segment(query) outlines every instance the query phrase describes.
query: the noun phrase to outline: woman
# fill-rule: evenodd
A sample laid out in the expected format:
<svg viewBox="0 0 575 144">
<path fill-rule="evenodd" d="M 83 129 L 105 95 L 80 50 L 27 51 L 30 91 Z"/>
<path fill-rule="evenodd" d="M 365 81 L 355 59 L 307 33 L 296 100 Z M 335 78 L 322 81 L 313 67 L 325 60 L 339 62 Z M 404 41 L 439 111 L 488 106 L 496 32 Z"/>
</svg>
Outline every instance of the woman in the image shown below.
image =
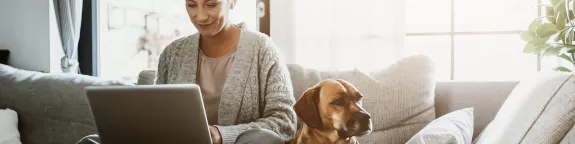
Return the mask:
<svg viewBox="0 0 575 144">
<path fill-rule="evenodd" d="M 230 13 L 237 0 L 186 0 L 186 9 L 191 21 L 198 31 L 198 33 L 179 39 L 168 45 L 161 55 L 159 63 L 156 84 L 165 84 L 197 83 L 201 88 L 211 133 L 214 143 L 233 143 L 237 140 L 268 143 L 263 140 L 267 139 L 273 141 L 289 141 L 296 131 L 296 115 L 292 108 L 295 101 L 288 71 L 286 66 L 280 58 L 276 46 L 269 37 L 259 32 L 244 28 L 243 24 L 235 25 L 230 22 Z"/>
<path fill-rule="evenodd" d="M 287 67 L 279 57 L 277 47 L 267 35 L 244 28 L 243 24 L 235 25 L 230 23 L 230 12 L 234 7 L 236 0 L 186 0 L 185 3 L 189 18 L 198 31 L 198 33 L 176 40 L 166 47 L 162 53 L 159 60 L 156 84 L 174 84 L 195 83 L 200 86 L 203 98 L 211 136 L 214 144 L 243 143 L 260 143 L 265 144 L 284 143 L 291 140 L 296 130 L 296 114 L 292 108 L 295 102 L 291 83 Z M 90 143 L 97 143 L 100 138 L 96 135 L 89 135 L 80 140 L 79 144 Z"/>
</svg>

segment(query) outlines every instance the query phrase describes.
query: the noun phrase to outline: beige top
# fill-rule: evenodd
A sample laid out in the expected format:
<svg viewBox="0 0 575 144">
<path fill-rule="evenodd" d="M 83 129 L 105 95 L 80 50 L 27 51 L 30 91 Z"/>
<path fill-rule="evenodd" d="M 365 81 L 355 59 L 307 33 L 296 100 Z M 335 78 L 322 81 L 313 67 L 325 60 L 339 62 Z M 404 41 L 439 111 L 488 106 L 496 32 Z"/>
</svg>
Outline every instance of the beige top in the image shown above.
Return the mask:
<svg viewBox="0 0 575 144">
<path fill-rule="evenodd" d="M 209 125 L 216 125 L 218 122 L 218 113 L 221 95 L 228 72 L 232 65 L 233 59 L 234 59 L 235 51 L 228 54 L 224 56 L 216 58 L 212 58 L 207 56 L 200 50 L 200 54 L 198 66 L 199 66 L 198 85 L 200 86 L 205 109 Z"/>
</svg>

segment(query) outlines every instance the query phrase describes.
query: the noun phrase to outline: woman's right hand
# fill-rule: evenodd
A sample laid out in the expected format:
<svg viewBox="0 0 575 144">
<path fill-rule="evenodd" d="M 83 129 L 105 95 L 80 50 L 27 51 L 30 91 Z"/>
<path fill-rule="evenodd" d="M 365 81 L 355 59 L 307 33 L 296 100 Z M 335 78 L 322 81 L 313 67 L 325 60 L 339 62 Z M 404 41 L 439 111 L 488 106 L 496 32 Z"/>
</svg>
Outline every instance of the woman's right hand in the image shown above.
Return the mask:
<svg viewBox="0 0 575 144">
<path fill-rule="evenodd" d="M 221 137 L 221 135 L 218 128 L 214 126 L 209 126 L 210 136 L 211 134 L 212 142 L 214 144 L 222 144 Z"/>
</svg>

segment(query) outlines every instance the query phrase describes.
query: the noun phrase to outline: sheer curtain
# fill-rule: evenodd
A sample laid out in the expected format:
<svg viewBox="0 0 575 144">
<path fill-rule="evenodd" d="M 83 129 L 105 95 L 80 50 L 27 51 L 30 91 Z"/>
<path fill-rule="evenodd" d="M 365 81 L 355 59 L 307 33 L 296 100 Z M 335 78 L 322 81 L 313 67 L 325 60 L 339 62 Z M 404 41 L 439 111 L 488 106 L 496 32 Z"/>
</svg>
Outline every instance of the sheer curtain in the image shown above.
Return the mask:
<svg viewBox="0 0 575 144">
<path fill-rule="evenodd" d="M 60 38 L 62 43 L 62 47 L 65 55 L 61 59 L 61 67 L 63 72 L 68 73 L 80 73 L 79 66 L 77 59 L 77 54 L 78 44 L 80 36 L 80 31 L 82 11 L 83 0 L 53 0 L 57 23 L 59 31 Z"/>
<path fill-rule="evenodd" d="M 280 9 L 287 9 L 283 7 L 291 7 L 284 11 L 292 11 L 292 13 L 280 16 L 274 15 L 274 10 L 280 6 L 275 7 L 272 0 L 272 28 L 274 27 L 274 21 L 283 21 L 273 19 L 274 17 L 278 17 L 293 25 L 291 33 L 292 38 L 287 45 L 291 48 L 282 48 L 287 50 L 288 62 L 322 70 L 342 70 L 357 69 L 366 71 L 370 71 L 384 68 L 395 61 L 404 56 L 403 47 L 403 40 L 405 35 L 404 8 L 404 0 L 367 0 L 355 1 L 333 0 L 294 0 L 289 4 L 282 4 Z M 274 38 L 274 30 L 272 29 L 272 39 Z M 283 29 L 283 34 L 290 33 Z"/>
</svg>

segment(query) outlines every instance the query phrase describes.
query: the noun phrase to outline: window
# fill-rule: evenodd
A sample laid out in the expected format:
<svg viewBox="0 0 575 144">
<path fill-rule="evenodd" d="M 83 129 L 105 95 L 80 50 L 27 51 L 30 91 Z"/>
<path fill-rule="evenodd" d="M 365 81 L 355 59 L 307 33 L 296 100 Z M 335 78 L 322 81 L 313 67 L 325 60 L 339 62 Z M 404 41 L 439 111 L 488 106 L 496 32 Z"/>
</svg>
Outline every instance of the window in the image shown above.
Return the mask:
<svg viewBox="0 0 575 144">
<path fill-rule="evenodd" d="M 371 70 L 386 66 L 401 56 L 417 54 L 426 54 L 435 61 L 437 80 L 463 80 L 467 81 L 504 80 L 519 80 L 542 69 L 548 69 L 546 64 L 560 61 L 552 58 L 540 60 L 535 55 L 521 53 L 525 43 L 519 38 L 518 33 L 527 28 L 528 24 L 543 12 L 537 6 L 539 0 L 369 0 L 361 3 L 351 3 L 339 1 L 265 1 L 271 4 L 268 22 L 263 22 L 263 27 L 270 26 L 272 39 L 285 53 L 289 62 L 326 69 L 347 69 L 360 67 L 364 69 Z M 187 15 L 182 0 L 99 0 L 100 32 L 98 67 L 100 77 L 129 80 L 135 82 L 140 71 L 157 67 L 159 55 L 169 42 L 196 32 Z M 258 22 L 256 2 L 261 0 L 243 0 L 238 2 L 232 17 L 234 22 L 244 22 L 253 29 L 262 24 Z M 359 10 L 341 11 L 348 8 L 356 8 Z M 364 20 L 358 27 L 357 19 Z"/>
<path fill-rule="evenodd" d="M 99 76 L 112 79 L 121 79 L 136 82 L 139 72 L 148 69 L 156 69 L 157 67 L 159 56 L 163 50 L 168 44 L 177 39 L 197 32 L 189 19 L 185 7 L 185 1 L 181 0 L 99 0 L 100 29 L 99 58 Z M 242 0 L 237 3 L 232 16 L 232 21 L 235 23 L 244 22 L 248 27 L 255 28 L 256 22 L 255 0 Z"/>
<path fill-rule="evenodd" d="M 405 51 L 410 54 L 426 54 L 436 62 L 437 80 L 467 80 L 471 81 L 480 80 L 519 80 L 539 70 L 537 56 L 521 53 L 525 43 L 517 35 L 521 30 L 525 30 L 530 22 L 536 18 L 540 12 L 537 6 L 539 0 L 436 0 L 432 1 L 426 0 L 406 0 L 406 28 Z"/>
</svg>

